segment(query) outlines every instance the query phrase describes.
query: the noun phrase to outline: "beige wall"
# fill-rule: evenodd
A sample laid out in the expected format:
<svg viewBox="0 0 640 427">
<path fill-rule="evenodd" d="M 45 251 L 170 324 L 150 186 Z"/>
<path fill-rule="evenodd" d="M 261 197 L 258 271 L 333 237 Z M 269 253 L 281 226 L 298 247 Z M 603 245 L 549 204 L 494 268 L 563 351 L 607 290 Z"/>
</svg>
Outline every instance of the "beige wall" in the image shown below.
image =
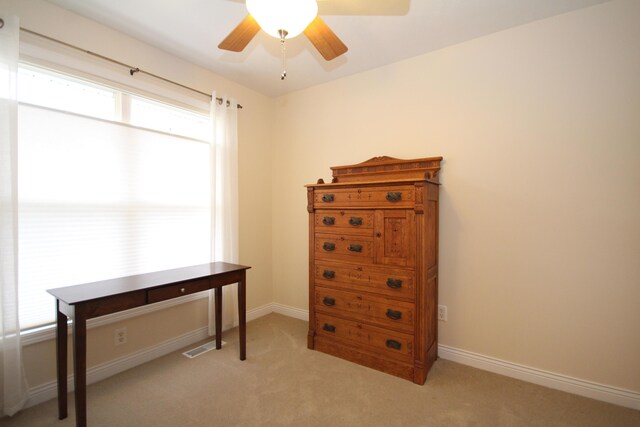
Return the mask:
<svg viewBox="0 0 640 427">
<path fill-rule="evenodd" d="M 248 273 L 247 308 L 252 309 L 272 302 L 271 229 L 271 162 L 264 160 L 270 158 L 274 100 L 115 31 L 40 0 L 0 0 L 3 12 L 14 13 L 20 17 L 21 26 L 138 67 L 205 92 L 216 90 L 218 94 L 234 97 L 245 107 L 238 114 L 239 135 L 240 249 L 240 263 L 252 266 Z M 159 312 L 88 330 L 88 363 L 91 367 L 163 342 L 207 325 L 206 300 L 199 300 Z M 53 340 L 27 346 L 24 351 L 28 381 L 31 388 L 55 380 L 55 357 Z M 113 343 L 113 330 L 126 325 L 129 337 L 127 344 L 116 348 Z M 122 69 L 123 74 L 128 74 L 127 69 Z"/>
<path fill-rule="evenodd" d="M 107 28 L 39 0 L 1 0 L 3 9 L 19 13 L 23 26 L 127 62 L 204 91 L 214 90 L 237 98 L 245 107 L 239 114 L 240 152 L 240 262 L 253 266 L 249 273 L 248 308 L 257 308 L 272 301 L 307 310 L 307 225 L 305 184 L 329 177 L 329 166 L 356 163 L 378 155 L 407 158 L 442 155 L 440 303 L 449 307 L 449 321 L 440 325 L 440 340 L 445 345 L 595 382 L 640 391 L 640 340 L 637 330 L 640 320 L 640 186 L 640 57 L 640 3 L 634 0 L 616 1 L 526 25 L 273 100 Z M 207 311 L 203 300 L 89 331 L 89 365 L 93 366 L 204 326 Z M 29 345 L 24 351 L 31 388 L 55 379 L 52 341 Z M 130 338 L 129 347 L 112 347 L 113 328 L 127 326 Z"/>
<path fill-rule="evenodd" d="M 439 323 L 442 344 L 519 364 L 640 392 L 640 117 L 640 1 L 631 0 L 611 2 L 507 30 L 432 53 L 277 98 L 277 130 L 274 142 L 273 244 L 275 301 L 287 305 L 307 309 L 307 221 L 305 184 L 330 177 L 329 166 L 357 163 L 378 155 L 406 158 L 443 156 L 440 219 L 440 304 L 448 305 L 448 322 Z"/>
</svg>

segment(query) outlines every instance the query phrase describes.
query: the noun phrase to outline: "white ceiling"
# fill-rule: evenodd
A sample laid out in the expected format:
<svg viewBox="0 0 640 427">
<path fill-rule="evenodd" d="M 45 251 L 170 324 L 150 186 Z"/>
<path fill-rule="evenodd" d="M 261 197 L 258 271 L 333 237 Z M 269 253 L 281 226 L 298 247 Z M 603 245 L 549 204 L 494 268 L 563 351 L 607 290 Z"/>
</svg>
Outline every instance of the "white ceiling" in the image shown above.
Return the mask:
<svg viewBox="0 0 640 427">
<path fill-rule="evenodd" d="M 326 0 L 319 2 L 321 17 L 350 49 L 346 54 L 327 63 L 303 35 L 287 41 L 287 80 L 280 81 L 281 62 L 279 41 L 261 31 L 242 53 L 235 53 L 218 50 L 217 45 L 247 14 L 243 0 L 47 0 L 52 3 L 106 25 L 269 96 L 276 96 L 391 63 L 512 27 L 603 2 L 608 0 Z M 393 15 L 376 15 L 376 4 Z"/>
</svg>

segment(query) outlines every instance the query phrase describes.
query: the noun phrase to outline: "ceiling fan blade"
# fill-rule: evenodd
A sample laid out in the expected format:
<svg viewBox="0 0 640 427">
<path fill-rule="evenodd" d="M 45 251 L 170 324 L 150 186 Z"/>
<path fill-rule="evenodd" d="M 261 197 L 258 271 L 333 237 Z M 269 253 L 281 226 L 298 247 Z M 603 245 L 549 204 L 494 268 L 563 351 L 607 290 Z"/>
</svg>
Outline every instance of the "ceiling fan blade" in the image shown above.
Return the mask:
<svg viewBox="0 0 640 427">
<path fill-rule="evenodd" d="M 260 27 L 255 19 L 251 15 L 247 15 L 240 23 L 217 47 L 221 49 L 236 52 L 241 52 L 254 37 L 260 29 Z"/>
<path fill-rule="evenodd" d="M 348 48 L 325 23 L 321 18 L 316 17 L 304 31 L 305 35 L 312 43 L 324 58 L 325 60 L 329 61 L 347 52 Z"/>
<path fill-rule="evenodd" d="M 351 15 L 374 16 L 404 16 L 409 12 L 410 8 L 411 0 L 318 0 L 319 15 Z"/>
</svg>

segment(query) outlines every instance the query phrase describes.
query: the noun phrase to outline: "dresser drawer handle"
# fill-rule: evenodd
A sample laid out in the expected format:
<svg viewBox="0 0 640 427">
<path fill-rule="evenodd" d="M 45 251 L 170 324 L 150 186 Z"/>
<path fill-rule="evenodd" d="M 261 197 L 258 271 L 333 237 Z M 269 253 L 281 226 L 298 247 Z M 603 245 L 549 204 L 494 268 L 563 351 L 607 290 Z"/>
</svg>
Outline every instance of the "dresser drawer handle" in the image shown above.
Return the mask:
<svg viewBox="0 0 640 427">
<path fill-rule="evenodd" d="M 400 320 L 402 316 L 402 313 L 403 312 L 390 309 L 389 308 L 386 312 L 386 316 L 391 319 L 394 320 Z"/>
<path fill-rule="evenodd" d="M 335 278 L 335 271 L 328 270 L 324 270 L 322 276 L 326 279 L 331 279 Z"/>
<path fill-rule="evenodd" d="M 327 251 L 334 251 L 335 249 L 335 243 L 324 242 L 323 247 L 324 250 Z"/>
<path fill-rule="evenodd" d="M 351 217 L 349 220 L 349 224 L 352 226 L 361 226 L 363 223 L 363 218 L 361 217 Z"/>
<path fill-rule="evenodd" d="M 388 201 L 392 202 L 396 202 L 401 200 L 402 194 L 401 192 L 388 192 L 386 198 Z"/>
<path fill-rule="evenodd" d="M 335 217 L 324 217 L 322 221 L 324 225 L 330 226 L 335 224 Z"/>
<path fill-rule="evenodd" d="M 336 329 L 337 328 L 333 325 L 327 324 L 325 323 L 322 329 L 328 332 L 330 332 L 335 333 Z"/>
<path fill-rule="evenodd" d="M 389 348 L 396 350 L 400 350 L 401 348 L 401 343 L 395 340 L 390 339 L 386 341 L 386 346 Z"/>
<path fill-rule="evenodd" d="M 352 252 L 362 252 L 363 246 L 358 244 L 351 244 L 348 246 L 348 250 Z"/>
<path fill-rule="evenodd" d="M 186 291 L 184 287 L 180 289 L 181 294 L 182 293 L 186 293 L 184 292 Z"/>
<path fill-rule="evenodd" d="M 395 289 L 398 289 L 402 287 L 402 280 L 400 279 L 396 279 L 388 278 L 386 283 L 388 287 Z"/>
<path fill-rule="evenodd" d="M 336 301 L 335 302 L 335 298 L 328 297 L 324 297 L 322 303 L 326 306 L 334 306 Z"/>
<path fill-rule="evenodd" d="M 322 197 L 322 201 L 325 202 L 333 202 L 334 200 L 334 194 L 324 194 Z"/>
</svg>

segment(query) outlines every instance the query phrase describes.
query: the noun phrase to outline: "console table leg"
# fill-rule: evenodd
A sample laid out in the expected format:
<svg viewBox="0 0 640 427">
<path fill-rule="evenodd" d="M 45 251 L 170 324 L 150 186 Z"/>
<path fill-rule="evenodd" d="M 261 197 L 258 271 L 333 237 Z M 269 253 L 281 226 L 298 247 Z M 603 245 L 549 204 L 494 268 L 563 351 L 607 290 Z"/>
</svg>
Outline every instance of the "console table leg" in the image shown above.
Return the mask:
<svg viewBox="0 0 640 427">
<path fill-rule="evenodd" d="M 240 356 L 240 360 L 246 360 L 246 274 L 243 274 L 243 278 L 238 284 L 238 301 L 239 323 Z"/>
<path fill-rule="evenodd" d="M 67 356 L 67 316 L 60 311 L 60 301 L 56 299 L 56 310 L 57 314 L 56 331 L 56 350 L 57 372 L 57 389 L 58 405 L 59 419 L 61 420 L 67 418 Z"/>
<path fill-rule="evenodd" d="M 75 306 L 75 314 L 73 318 L 73 344 L 74 366 L 75 392 L 75 402 L 76 426 L 83 427 L 87 425 L 86 400 L 86 315 L 83 311 L 81 306 Z"/>
<path fill-rule="evenodd" d="M 222 345 L 222 287 L 216 287 L 215 290 L 215 335 L 216 349 L 221 349 Z"/>
</svg>

